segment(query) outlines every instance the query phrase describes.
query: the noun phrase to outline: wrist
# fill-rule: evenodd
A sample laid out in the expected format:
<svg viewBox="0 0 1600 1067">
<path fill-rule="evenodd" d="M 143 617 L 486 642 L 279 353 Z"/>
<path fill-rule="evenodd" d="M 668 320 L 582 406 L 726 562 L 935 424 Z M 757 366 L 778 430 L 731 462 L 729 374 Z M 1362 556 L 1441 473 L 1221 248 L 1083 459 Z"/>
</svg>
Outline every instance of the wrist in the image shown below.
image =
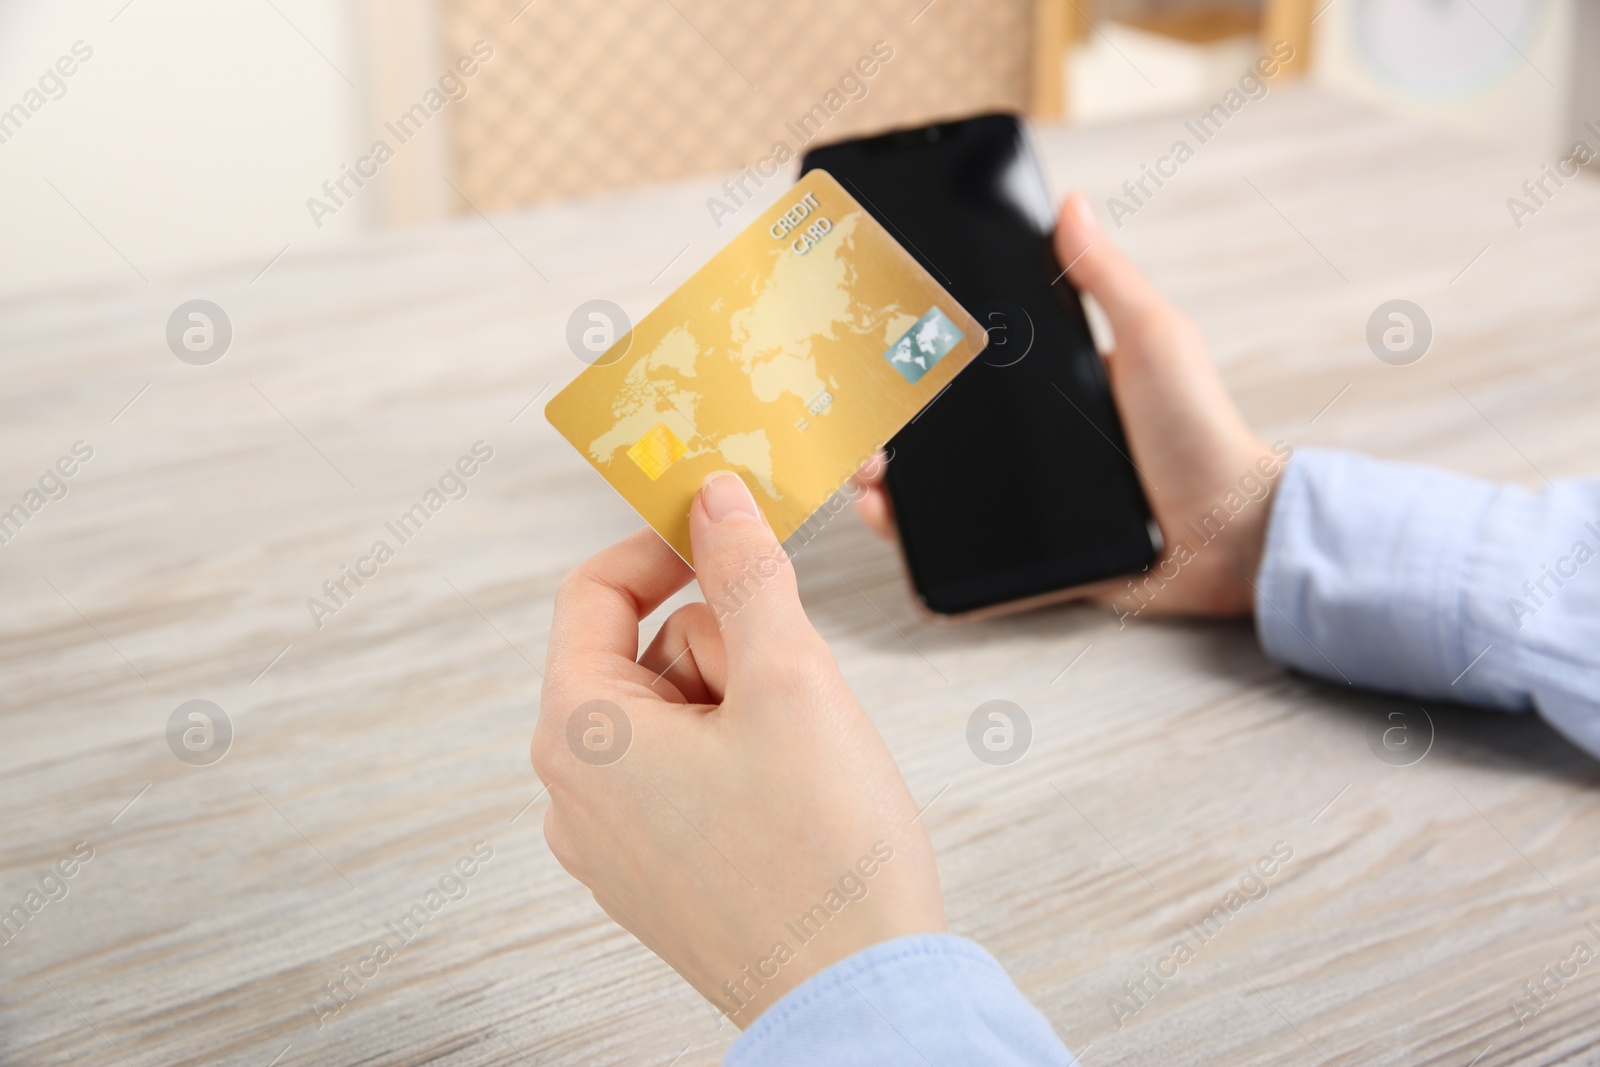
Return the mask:
<svg viewBox="0 0 1600 1067">
<path fill-rule="evenodd" d="M 861 930 L 810 932 L 811 928 L 793 921 L 786 924 L 781 936 L 752 963 L 741 966 L 739 973 L 724 980 L 712 999 L 722 1013 L 742 1030 L 750 1028 L 768 1009 L 814 977 L 883 944 L 905 938 L 948 933 L 942 915 L 936 921 L 879 923 Z"/>
<path fill-rule="evenodd" d="M 814 882 L 810 893 L 788 893 L 740 938 L 742 948 L 717 961 L 712 990 L 702 989 L 719 1009 L 741 1029 L 749 1027 L 766 1009 L 814 975 L 880 943 L 904 937 L 945 932 L 947 928 L 930 842 L 915 833 L 910 840 L 880 841 L 830 880 Z"/>
<path fill-rule="evenodd" d="M 1250 435 L 1226 453 L 1232 458 L 1211 461 L 1211 477 L 1186 485 L 1185 500 L 1155 499 L 1166 544 L 1161 560 L 1143 574 L 1120 582 L 1103 597 L 1126 617 L 1144 614 L 1237 617 L 1253 614 L 1254 582 L 1263 556 L 1276 484 L 1293 449 L 1281 440 L 1271 446 Z"/>
<path fill-rule="evenodd" d="M 1231 516 L 1228 527 L 1224 555 L 1226 565 L 1218 575 L 1216 615 L 1250 615 L 1254 611 L 1256 577 L 1260 569 L 1278 483 L 1293 452 L 1293 447 L 1281 439 L 1269 446 L 1259 438 L 1253 438 L 1249 448 L 1243 451 L 1246 461 L 1240 466 L 1244 472 L 1223 498 L 1225 507 Z"/>
</svg>

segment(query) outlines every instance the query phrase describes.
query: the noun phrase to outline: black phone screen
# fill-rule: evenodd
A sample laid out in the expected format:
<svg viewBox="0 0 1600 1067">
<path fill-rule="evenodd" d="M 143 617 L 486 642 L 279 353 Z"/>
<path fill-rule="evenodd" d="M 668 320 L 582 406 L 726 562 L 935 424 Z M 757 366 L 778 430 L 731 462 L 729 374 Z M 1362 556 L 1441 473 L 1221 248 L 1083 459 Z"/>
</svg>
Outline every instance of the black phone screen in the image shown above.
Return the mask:
<svg viewBox="0 0 1600 1067">
<path fill-rule="evenodd" d="M 1018 118 L 995 114 L 819 147 L 805 154 L 801 172 L 821 167 L 837 178 L 990 333 L 989 347 L 891 441 L 887 483 L 913 585 L 926 607 L 939 614 L 962 614 L 1140 570 L 1154 560 L 1153 527 L 1081 304 L 1053 250 L 1054 214 L 1040 169 Z"/>
</svg>

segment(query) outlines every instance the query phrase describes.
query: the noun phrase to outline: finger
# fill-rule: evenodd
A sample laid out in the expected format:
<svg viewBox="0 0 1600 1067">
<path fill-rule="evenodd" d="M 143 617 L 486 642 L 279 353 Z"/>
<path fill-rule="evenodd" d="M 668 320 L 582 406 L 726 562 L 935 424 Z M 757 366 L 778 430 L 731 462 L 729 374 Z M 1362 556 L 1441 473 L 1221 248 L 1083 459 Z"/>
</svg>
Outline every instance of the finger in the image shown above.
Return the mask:
<svg viewBox="0 0 1600 1067">
<path fill-rule="evenodd" d="M 638 622 L 688 582 L 694 573 L 651 529 L 644 529 L 583 562 L 564 579 L 557 592 L 546 666 L 546 688 L 564 689 L 621 659 L 632 665 L 638 654 Z"/>
<path fill-rule="evenodd" d="M 1150 317 L 1167 313 L 1171 307 L 1099 225 L 1087 200 L 1081 192 L 1074 192 L 1063 202 L 1054 236 L 1056 254 L 1077 289 L 1093 296 L 1105 311 L 1115 334 L 1120 338 L 1132 333 Z"/>
<path fill-rule="evenodd" d="M 866 525 L 880 537 L 891 540 L 896 536 L 896 530 L 892 504 L 885 489 L 881 485 L 863 488 L 859 492 L 854 503 L 858 514 Z"/>
<path fill-rule="evenodd" d="M 888 458 L 885 452 L 879 449 L 852 477 L 850 482 L 863 487 L 870 487 L 881 485 L 884 480 Z"/>
<path fill-rule="evenodd" d="M 885 486 L 885 479 L 888 456 L 881 449 L 850 478 L 849 493 L 859 515 L 869 528 L 881 537 L 892 540 L 896 536 L 892 508 Z"/>
<path fill-rule="evenodd" d="M 816 638 L 800 604 L 793 568 L 742 479 L 731 472 L 721 471 L 708 475 L 690 510 L 690 530 L 697 575 L 707 602 L 724 638 L 729 679 L 785 655 L 785 647 Z"/>
<path fill-rule="evenodd" d="M 671 692 L 675 689 L 682 702 L 697 704 L 720 704 L 725 690 L 726 665 L 722 638 L 711 609 L 705 603 L 689 603 L 671 614 L 638 662 L 656 675 L 651 687 L 667 699 L 675 699 Z"/>
</svg>

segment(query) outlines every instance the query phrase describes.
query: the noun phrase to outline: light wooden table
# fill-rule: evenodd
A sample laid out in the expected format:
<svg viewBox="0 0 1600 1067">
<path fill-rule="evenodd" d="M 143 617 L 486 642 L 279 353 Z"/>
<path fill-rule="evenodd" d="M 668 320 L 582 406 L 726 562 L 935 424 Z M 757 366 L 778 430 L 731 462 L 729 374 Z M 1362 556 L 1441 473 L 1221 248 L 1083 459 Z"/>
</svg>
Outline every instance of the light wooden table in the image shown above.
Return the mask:
<svg viewBox="0 0 1600 1067">
<path fill-rule="evenodd" d="M 286 255 L 173 279 L 49 293 L 0 303 L 0 505 L 7 506 L 80 439 L 95 455 L 0 553 L 3 586 L 0 904 L 9 910 L 82 840 L 94 854 L 0 953 L 0 1060 L 31 1064 L 715 1064 L 733 1035 L 676 975 L 608 921 L 542 843 L 540 790 L 527 761 L 555 582 L 573 563 L 636 527 L 635 516 L 528 405 L 581 369 L 563 342 L 566 317 L 581 300 L 607 296 L 642 314 L 720 244 L 703 203 L 717 182 L 698 182 Z M 1081 605 L 956 628 L 918 622 L 889 550 L 849 517 L 834 522 L 798 558 L 805 602 L 902 766 L 938 847 L 952 928 L 989 946 L 1087 1064 L 1582 1062 L 1600 1042 L 1600 963 L 1590 964 L 1520 1029 L 1509 1002 L 1600 921 L 1600 773 L 1536 719 L 1429 706 L 1438 736 L 1419 764 L 1394 768 L 1373 755 L 1368 729 L 1411 704 L 1298 678 L 1264 659 L 1247 624 L 1133 624 Z M 1523 482 L 1594 473 L 1600 453 L 1600 191 L 1588 179 L 1568 185 L 1519 232 L 1504 205 L 1538 164 L 1307 92 L 1282 89 L 1245 110 L 1124 227 L 1119 237 L 1160 286 L 1200 320 L 1246 416 L 1270 439 L 1351 447 Z M 1085 185 L 1099 203 L 1182 134 L 1178 118 L 1041 135 L 1054 183 Z M 479 439 L 494 458 L 323 627 L 306 604 Z M 1119 1030 L 1108 1004 L 1280 840 L 1294 853 L 1282 872 Z M 494 856 L 322 1029 L 311 1004 L 480 840 Z M 1362 340 L 1370 310 L 1395 296 L 1421 303 L 1438 331 L 1432 353 L 1409 368 L 1380 364 Z M 968 713 L 993 697 L 1021 703 L 1037 733 L 1026 759 L 1003 769 L 978 763 L 963 742 Z M 162 331 L 174 306 L 198 296 L 225 307 L 236 336 L 220 363 L 189 367 L 168 353 Z M 191 698 L 219 704 L 236 735 L 225 759 L 202 768 L 178 761 L 165 738 L 169 715 Z"/>
</svg>

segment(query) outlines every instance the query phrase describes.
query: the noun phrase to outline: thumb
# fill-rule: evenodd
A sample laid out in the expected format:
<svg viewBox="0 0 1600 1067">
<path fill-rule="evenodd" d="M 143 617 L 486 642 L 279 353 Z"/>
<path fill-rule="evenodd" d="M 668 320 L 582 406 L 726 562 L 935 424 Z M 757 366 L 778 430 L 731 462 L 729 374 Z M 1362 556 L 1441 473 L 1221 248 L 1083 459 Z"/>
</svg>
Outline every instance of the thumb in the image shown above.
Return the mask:
<svg viewBox="0 0 1600 1067">
<path fill-rule="evenodd" d="M 801 606 L 792 564 L 741 478 L 731 471 L 717 471 L 707 476 L 690 509 L 690 533 L 697 579 L 722 633 L 727 649 L 730 675 L 736 675 L 744 664 L 780 651 L 805 634 L 814 634 Z"/>
<path fill-rule="evenodd" d="M 1101 228 L 1084 194 L 1075 191 L 1063 202 L 1054 237 L 1056 253 L 1074 285 L 1093 296 L 1105 312 L 1118 338 L 1129 336 L 1152 317 L 1165 313 L 1169 309 L 1166 301 Z"/>
</svg>

